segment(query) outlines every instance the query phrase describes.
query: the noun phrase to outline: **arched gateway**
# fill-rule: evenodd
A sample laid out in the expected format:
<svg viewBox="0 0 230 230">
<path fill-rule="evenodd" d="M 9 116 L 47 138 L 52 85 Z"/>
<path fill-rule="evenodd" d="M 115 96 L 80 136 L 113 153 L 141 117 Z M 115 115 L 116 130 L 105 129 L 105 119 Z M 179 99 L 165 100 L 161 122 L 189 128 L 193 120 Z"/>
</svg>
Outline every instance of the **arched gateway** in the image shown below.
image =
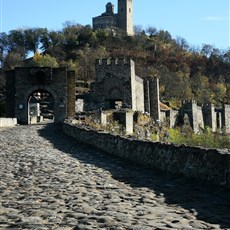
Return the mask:
<svg viewBox="0 0 230 230">
<path fill-rule="evenodd" d="M 16 117 L 19 124 L 27 124 L 38 123 L 48 119 L 52 120 L 56 123 L 61 122 L 67 117 L 71 117 L 75 115 L 75 72 L 71 71 L 68 71 L 64 68 L 35 67 L 29 68 L 20 68 L 22 67 L 7 72 L 6 76 L 7 102 L 7 117 Z"/>
</svg>

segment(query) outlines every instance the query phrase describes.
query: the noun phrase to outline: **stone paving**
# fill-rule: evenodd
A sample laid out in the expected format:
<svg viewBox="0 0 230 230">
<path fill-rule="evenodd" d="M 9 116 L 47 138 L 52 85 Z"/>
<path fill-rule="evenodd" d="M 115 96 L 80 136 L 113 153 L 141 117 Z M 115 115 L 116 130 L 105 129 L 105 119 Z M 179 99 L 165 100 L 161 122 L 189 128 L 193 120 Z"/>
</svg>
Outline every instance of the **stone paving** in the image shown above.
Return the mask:
<svg viewBox="0 0 230 230">
<path fill-rule="evenodd" d="M 186 230 L 195 229 L 230 229 L 230 191 L 225 188 L 207 185 L 178 176 L 167 175 L 161 172 L 142 168 L 114 157 L 107 156 L 102 152 L 81 144 L 61 133 L 60 125 L 35 125 L 33 126 L 21 126 L 11 129 L 1 130 L 0 135 L 0 229 L 29 229 L 45 230 L 53 229 L 57 230 L 82 229 L 123 230 L 182 229 Z"/>
</svg>

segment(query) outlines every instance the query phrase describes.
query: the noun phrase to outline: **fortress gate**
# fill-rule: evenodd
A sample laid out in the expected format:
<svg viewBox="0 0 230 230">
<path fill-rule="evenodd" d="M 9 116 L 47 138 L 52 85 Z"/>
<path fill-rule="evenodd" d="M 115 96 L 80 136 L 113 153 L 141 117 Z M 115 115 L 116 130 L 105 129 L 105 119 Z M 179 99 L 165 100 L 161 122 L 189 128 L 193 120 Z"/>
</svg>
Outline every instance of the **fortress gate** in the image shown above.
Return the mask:
<svg viewBox="0 0 230 230">
<path fill-rule="evenodd" d="M 29 124 L 41 122 L 46 119 L 52 120 L 56 123 L 62 122 L 67 117 L 71 117 L 75 115 L 75 72 L 71 71 L 68 71 L 64 68 L 36 67 L 28 68 L 18 67 L 13 70 L 7 72 L 6 78 L 7 100 L 7 117 L 16 117 L 19 124 Z"/>
</svg>

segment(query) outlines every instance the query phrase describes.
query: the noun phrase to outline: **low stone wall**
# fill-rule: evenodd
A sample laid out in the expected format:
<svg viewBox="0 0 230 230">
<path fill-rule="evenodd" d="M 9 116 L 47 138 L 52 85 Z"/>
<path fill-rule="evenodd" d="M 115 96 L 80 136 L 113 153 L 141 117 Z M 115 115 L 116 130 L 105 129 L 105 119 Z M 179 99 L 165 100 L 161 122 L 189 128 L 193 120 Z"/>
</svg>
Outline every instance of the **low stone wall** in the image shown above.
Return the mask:
<svg viewBox="0 0 230 230">
<path fill-rule="evenodd" d="M 206 181 L 213 184 L 224 185 L 230 188 L 230 151 L 226 149 L 225 150 L 209 149 L 200 148 L 196 147 L 178 146 L 171 144 L 166 144 L 158 142 L 143 141 L 114 135 L 107 133 L 99 132 L 70 124 L 64 122 L 63 128 L 63 132 L 68 135 L 71 136 L 79 141 L 90 145 L 100 149 L 106 152 L 120 157 L 127 160 L 139 163 L 149 168 L 155 168 L 177 174 L 181 174 L 187 177 L 195 178 Z"/>
<path fill-rule="evenodd" d="M 15 127 L 13 126 L 17 125 L 17 119 L 15 118 L 0 118 L 0 128 L 11 127 Z"/>
</svg>

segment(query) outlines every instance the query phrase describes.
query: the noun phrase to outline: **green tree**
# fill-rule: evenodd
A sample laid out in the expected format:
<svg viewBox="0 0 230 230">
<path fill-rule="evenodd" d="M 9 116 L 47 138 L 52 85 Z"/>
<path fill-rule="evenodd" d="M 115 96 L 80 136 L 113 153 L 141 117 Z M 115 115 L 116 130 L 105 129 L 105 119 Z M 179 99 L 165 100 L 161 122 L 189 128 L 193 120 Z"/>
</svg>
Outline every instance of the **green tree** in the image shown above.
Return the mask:
<svg viewBox="0 0 230 230">
<path fill-rule="evenodd" d="M 39 53 L 35 53 L 34 57 L 33 58 L 33 64 L 31 65 L 42 67 L 58 67 L 58 64 L 55 58 L 50 56 L 49 54 L 43 55 Z"/>
<path fill-rule="evenodd" d="M 152 37 L 157 34 L 157 29 L 154 27 L 150 26 L 146 29 L 146 33 L 151 37 Z"/>
<path fill-rule="evenodd" d="M 25 37 L 24 30 L 20 29 L 21 30 L 12 30 L 9 32 L 8 39 L 8 48 L 7 53 L 14 52 L 20 55 L 20 59 L 25 59 L 27 54 L 28 54 L 28 50 L 26 50 L 25 41 Z"/>
<path fill-rule="evenodd" d="M 176 44 L 183 50 L 188 50 L 189 49 L 189 45 L 187 41 L 183 38 L 179 36 L 177 36 L 176 40 Z"/>
<path fill-rule="evenodd" d="M 40 47 L 42 38 L 46 36 L 48 32 L 49 31 L 45 28 L 30 28 L 32 29 L 27 29 L 24 31 L 25 37 L 25 46 L 27 51 L 29 52 L 33 52 L 34 55 L 39 49 L 39 45 Z"/>
<path fill-rule="evenodd" d="M 62 31 L 63 37 L 64 35 L 64 40 L 63 44 L 64 52 L 66 53 L 66 57 L 69 61 L 71 59 L 75 60 L 76 58 L 75 53 L 76 55 L 76 50 L 78 49 L 79 43 L 79 33 L 83 25 L 77 24 L 76 25 L 69 22 L 66 22 Z"/>
<path fill-rule="evenodd" d="M 214 94 L 213 97 L 214 95 L 213 101 L 217 102 L 215 103 L 222 105 L 219 103 L 223 103 L 226 97 L 227 89 L 227 88 L 226 84 L 220 82 L 218 83 L 213 85 L 213 90 Z"/>
<path fill-rule="evenodd" d="M 52 31 L 45 34 L 44 33 L 41 39 L 41 48 L 43 51 L 43 52 L 48 54 L 54 57 L 58 60 L 63 61 L 66 59 L 66 54 L 63 48 L 64 46 L 64 41 L 65 41 L 63 33 L 59 31 Z"/>
<path fill-rule="evenodd" d="M 5 33 L 0 33 L 0 68 L 3 64 L 4 59 L 6 52 L 7 54 L 9 42 L 8 39 L 8 35 Z"/>
<path fill-rule="evenodd" d="M 22 58 L 19 52 L 13 51 L 9 53 L 8 53 L 5 58 L 3 64 L 3 69 L 7 71 L 7 70 L 11 70 L 15 68 L 16 67 L 20 67 L 24 66 L 24 63 Z"/>
<path fill-rule="evenodd" d="M 77 74 L 79 77 L 81 79 L 85 81 L 92 81 L 95 77 L 95 60 L 99 58 L 103 58 L 108 57 L 108 55 L 104 47 L 99 47 L 96 49 L 92 49 L 87 45 L 86 45 L 83 50 L 78 51 L 77 55 L 78 57 L 76 61 L 77 63 L 78 68 L 77 70 Z"/>
</svg>

